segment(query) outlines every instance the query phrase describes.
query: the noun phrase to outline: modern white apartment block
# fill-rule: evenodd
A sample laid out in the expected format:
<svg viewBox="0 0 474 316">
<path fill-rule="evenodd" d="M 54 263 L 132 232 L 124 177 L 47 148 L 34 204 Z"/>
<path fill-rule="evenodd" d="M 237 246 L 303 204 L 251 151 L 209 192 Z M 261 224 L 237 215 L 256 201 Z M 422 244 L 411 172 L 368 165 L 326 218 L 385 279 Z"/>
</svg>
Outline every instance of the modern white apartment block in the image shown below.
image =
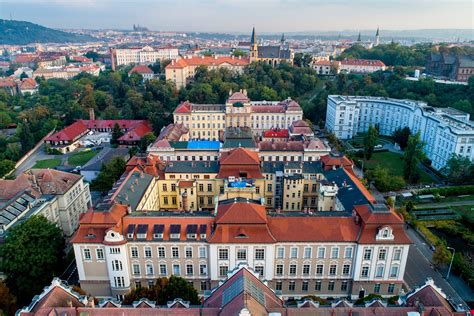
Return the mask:
<svg viewBox="0 0 474 316">
<path fill-rule="evenodd" d="M 168 47 L 156 48 L 149 46 L 143 46 L 145 47 L 122 48 L 117 48 L 111 49 L 112 68 L 115 69 L 115 67 L 122 65 L 137 64 L 147 64 L 154 63 L 158 60 L 165 60 L 169 59 L 172 60 L 178 58 L 179 56 L 178 48 L 174 47 Z"/>
<path fill-rule="evenodd" d="M 410 100 L 403 100 L 380 97 L 352 96 L 330 95 L 327 101 L 326 129 L 340 139 L 349 139 L 361 132 L 367 132 L 369 125 L 378 127 L 380 135 L 390 136 L 397 128 L 409 127 L 412 133 L 420 132 L 420 138 L 425 143 L 424 150 L 427 156 L 432 162 L 432 166 L 437 169 L 441 169 L 453 154 L 461 155 L 474 160 L 474 122 L 470 120 L 469 114 L 452 108 L 434 108 L 423 102 Z"/>
</svg>

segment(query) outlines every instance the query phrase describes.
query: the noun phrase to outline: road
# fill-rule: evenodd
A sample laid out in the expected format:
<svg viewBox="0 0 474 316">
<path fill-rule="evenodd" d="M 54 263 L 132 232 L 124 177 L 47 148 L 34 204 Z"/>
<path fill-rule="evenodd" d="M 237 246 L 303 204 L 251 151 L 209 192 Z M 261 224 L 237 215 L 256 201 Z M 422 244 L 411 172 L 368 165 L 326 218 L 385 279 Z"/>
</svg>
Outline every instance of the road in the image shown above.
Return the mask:
<svg viewBox="0 0 474 316">
<path fill-rule="evenodd" d="M 431 260 L 433 252 L 430 248 L 413 228 L 409 228 L 406 232 L 413 243 L 410 248 L 408 256 L 405 274 L 404 278 L 407 285 L 411 288 L 424 284 L 427 277 L 431 277 L 434 281 L 436 285 L 443 289 L 446 294 L 453 299 L 456 304 L 461 304 L 467 308 L 468 308 L 466 302 L 474 302 L 474 292 L 467 286 L 468 285 L 455 275 L 451 274 L 449 283 L 444 277 L 440 272 L 434 269 Z"/>
<path fill-rule="evenodd" d="M 15 175 L 16 176 L 22 173 L 27 170 L 31 169 L 35 164 L 37 161 L 42 160 L 53 158 L 55 157 L 51 155 L 47 155 L 44 151 L 44 144 L 43 144 L 28 158 L 19 166 L 16 169 L 14 173 Z"/>
</svg>

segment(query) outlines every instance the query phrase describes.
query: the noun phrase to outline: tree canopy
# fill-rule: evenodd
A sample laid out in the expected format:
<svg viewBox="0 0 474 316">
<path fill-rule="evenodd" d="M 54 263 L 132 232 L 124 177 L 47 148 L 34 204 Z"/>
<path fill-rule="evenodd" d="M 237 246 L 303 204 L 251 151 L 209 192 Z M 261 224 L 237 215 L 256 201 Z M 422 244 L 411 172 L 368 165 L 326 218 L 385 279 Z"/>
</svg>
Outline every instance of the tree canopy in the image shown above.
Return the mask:
<svg viewBox="0 0 474 316">
<path fill-rule="evenodd" d="M 24 222 L 17 226 L 12 228 L 6 236 L 4 243 L 0 247 L 0 256 L 2 260 L 0 268 L 6 274 L 6 282 L 9 288 L 22 304 L 30 302 L 32 297 L 41 292 L 44 286 L 50 283 L 52 278 L 60 273 L 64 267 L 63 262 L 65 242 L 61 230 L 57 225 L 50 222 L 43 216 L 32 216 Z"/>
<path fill-rule="evenodd" d="M 92 181 L 91 185 L 91 189 L 97 191 L 104 193 L 110 190 L 116 181 L 118 180 L 125 170 L 126 164 L 125 160 L 121 157 L 114 157 L 109 163 L 103 164 L 100 172 L 96 179 Z"/>
<path fill-rule="evenodd" d="M 404 152 L 404 179 L 412 183 L 415 183 L 419 181 L 420 177 L 418 166 L 418 163 L 423 159 L 425 155 L 423 150 L 424 144 L 420 139 L 420 134 L 419 132 L 414 135 L 409 136 L 408 142 Z"/>
</svg>

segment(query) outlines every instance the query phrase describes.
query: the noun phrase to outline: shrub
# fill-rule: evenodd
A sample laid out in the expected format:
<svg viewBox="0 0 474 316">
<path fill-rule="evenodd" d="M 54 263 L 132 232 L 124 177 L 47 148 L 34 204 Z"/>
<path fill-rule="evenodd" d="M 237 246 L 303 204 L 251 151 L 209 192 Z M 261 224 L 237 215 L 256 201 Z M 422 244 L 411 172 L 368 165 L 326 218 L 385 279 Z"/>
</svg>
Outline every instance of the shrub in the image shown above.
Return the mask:
<svg viewBox="0 0 474 316">
<path fill-rule="evenodd" d="M 367 302 L 369 302 L 375 299 L 379 299 L 382 300 L 382 296 L 378 294 L 376 294 L 372 293 L 364 297 L 357 300 L 354 304 L 355 305 L 363 305 Z"/>
</svg>

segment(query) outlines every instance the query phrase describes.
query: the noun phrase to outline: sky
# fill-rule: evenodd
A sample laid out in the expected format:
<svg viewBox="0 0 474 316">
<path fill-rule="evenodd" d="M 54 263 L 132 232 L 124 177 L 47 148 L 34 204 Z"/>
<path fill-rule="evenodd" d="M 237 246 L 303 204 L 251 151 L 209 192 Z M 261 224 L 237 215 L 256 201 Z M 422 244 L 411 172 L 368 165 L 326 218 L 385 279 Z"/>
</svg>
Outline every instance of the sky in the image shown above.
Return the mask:
<svg viewBox="0 0 474 316">
<path fill-rule="evenodd" d="M 234 32 L 248 33 L 253 25 L 260 32 L 293 32 L 316 31 L 372 30 L 378 27 L 385 30 L 442 29 L 474 29 L 474 0 L 0 0 L 0 17 L 4 19 L 24 20 L 55 28 L 77 28 L 100 29 L 107 28 L 130 29 L 134 23 L 159 31 Z"/>
</svg>

